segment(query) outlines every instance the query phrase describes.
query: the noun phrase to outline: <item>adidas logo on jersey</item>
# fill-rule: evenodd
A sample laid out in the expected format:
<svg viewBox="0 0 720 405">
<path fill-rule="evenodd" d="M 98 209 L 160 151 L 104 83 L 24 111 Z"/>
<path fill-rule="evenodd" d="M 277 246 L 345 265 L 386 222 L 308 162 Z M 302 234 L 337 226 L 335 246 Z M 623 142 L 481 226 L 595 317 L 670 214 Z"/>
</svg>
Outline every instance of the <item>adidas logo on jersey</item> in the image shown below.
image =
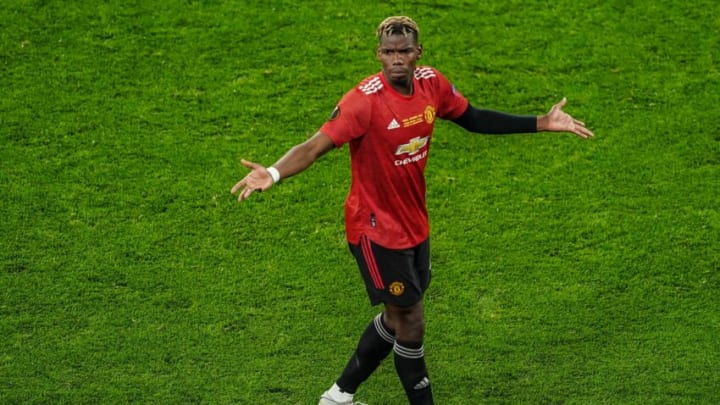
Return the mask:
<svg viewBox="0 0 720 405">
<path fill-rule="evenodd" d="M 388 131 L 389 130 L 400 128 L 400 126 L 396 119 L 393 119 L 389 124 L 387 127 Z"/>
</svg>

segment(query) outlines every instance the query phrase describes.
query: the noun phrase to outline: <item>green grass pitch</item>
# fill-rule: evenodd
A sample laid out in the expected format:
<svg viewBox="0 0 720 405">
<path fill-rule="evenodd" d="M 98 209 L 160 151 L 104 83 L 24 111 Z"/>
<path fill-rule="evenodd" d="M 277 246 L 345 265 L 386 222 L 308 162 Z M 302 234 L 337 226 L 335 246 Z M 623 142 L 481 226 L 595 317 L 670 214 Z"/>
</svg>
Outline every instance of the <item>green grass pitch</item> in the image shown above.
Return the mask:
<svg viewBox="0 0 720 405">
<path fill-rule="evenodd" d="M 291 146 L 307 138 L 324 122 L 343 93 L 380 67 L 374 56 L 374 29 L 386 15 L 407 14 L 418 20 L 425 52 L 422 62 L 438 68 L 477 106 L 525 114 L 541 114 L 566 95 L 567 111 L 586 122 L 597 137 L 586 142 L 564 133 L 499 137 L 470 135 L 451 123 L 438 123 L 427 173 L 432 232 L 434 279 L 426 299 L 428 364 L 438 404 L 720 404 L 720 113 L 720 7 L 716 1 L 395 1 L 376 3 L 344 0 L 323 2 L 162 0 L 158 1 L 18 0 L 3 2 L 0 13 L 0 404 L 275 404 L 313 404 L 338 375 L 364 327 L 378 310 L 368 305 L 357 270 L 344 240 L 342 207 L 349 183 L 348 148 L 330 153 L 298 177 L 239 205 L 228 190 L 246 172 L 239 164 L 240 157 L 270 165 Z M 387 362 L 361 388 L 357 398 L 373 405 L 406 403 L 391 362 Z"/>
</svg>

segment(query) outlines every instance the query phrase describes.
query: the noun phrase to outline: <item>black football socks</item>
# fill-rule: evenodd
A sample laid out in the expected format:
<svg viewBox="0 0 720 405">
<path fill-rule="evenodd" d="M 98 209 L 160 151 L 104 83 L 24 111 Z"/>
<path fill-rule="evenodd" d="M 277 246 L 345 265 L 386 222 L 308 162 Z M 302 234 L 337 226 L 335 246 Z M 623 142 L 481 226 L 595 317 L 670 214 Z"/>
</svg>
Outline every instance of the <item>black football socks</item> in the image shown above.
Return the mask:
<svg viewBox="0 0 720 405">
<path fill-rule="evenodd" d="M 382 320 L 382 313 L 379 313 L 367 327 L 360 339 L 356 349 L 337 382 L 342 391 L 354 394 L 361 383 L 365 381 L 377 368 L 380 364 L 388 355 L 393 348 L 395 343 L 394 332 L 389 329 Z"/>
<path fill-rule="evenodd" d="M 422 343 L 396 341 L 394 348 L 394 361 L 397 373 L 405 390 L 411 405 L 433 405 L 433 400 L 431 388 L 424 357 L 424 348 Z"/>
</svg>

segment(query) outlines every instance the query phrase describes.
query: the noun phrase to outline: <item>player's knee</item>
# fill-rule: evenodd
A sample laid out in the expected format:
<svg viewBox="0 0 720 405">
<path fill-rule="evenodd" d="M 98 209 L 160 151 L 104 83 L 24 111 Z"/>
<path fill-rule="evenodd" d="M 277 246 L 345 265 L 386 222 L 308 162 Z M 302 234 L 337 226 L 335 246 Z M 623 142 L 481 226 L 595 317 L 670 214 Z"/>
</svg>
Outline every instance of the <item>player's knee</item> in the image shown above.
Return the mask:
<svg viewBox="0 0 720 405">
<path fill-rule="evenodd" d="M 425 321 L 422 307 L 418 306 L 407 308 L 393 308 L 386 312 L 386 319 L 396 331 L 396 335 L 399 340 L 416 342 L 420 342 L 423 340 L 425 328 Z"/>
<path fill-rule="evenodd" d="M 417 317 L 410 317 L 406 318 L 402 326 L 398 328 L 397 339 L 402 341 L 409 342 L 422 342 L 424 338 L 425 325 L 424 318 L 421 316 Z"/>
<path fill-rule="evenodd" d="M 416 311 L 405 314 L 402 319 L 402 322 L 409 328 L 420 331 L 424 331 L 425 326 L 425 322 L 424 315 L 421 311 Z"/>
</svg>

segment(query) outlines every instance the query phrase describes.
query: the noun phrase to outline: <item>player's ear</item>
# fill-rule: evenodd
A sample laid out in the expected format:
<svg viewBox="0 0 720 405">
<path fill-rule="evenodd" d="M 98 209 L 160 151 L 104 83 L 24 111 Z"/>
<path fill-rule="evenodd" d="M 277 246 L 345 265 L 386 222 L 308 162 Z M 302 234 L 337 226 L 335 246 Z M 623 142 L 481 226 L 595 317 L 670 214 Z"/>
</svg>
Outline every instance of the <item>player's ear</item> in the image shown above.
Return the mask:
<svg viewBox="0 0 720 405">
<path fill-rule="evenodd" d="M 379 60 L 381 60 L 381 50 L 379 44 L 376 48 L 376 58 Z"/>
<path fill-rule="evenodd" d="M 417 59 L 420 59 L 422 56 L 423 52 L 423 48 L 422 44 L 418 44 L 417 46 L 418 54 Z"/>
</svg>

